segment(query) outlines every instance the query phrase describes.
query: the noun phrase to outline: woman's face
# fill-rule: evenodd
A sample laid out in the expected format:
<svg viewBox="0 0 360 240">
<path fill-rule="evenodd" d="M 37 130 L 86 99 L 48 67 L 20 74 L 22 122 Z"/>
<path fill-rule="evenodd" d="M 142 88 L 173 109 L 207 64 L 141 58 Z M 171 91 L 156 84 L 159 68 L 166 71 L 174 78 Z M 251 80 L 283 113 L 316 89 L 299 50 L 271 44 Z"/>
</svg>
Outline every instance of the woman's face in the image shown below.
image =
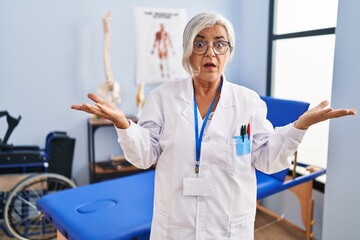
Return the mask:
<svg viewBox="0 0 360 240">
<path fill-rule="evenodd" d="M 204 54 L 200 54 L 196 53 L 194 48 L 192 55 L 190 57 L 190 62 L 192 67 L 195 72 L 200 72 L 195 77 L 194 75 L 194 80 L 199 80 L 203 82 L 215 82 L 219 80 L 229 59 L 230 53 L 230 46 L 226 53 L 221 55 L 215 53 L 212 47 L 214 43 L 220 44 L 229 41 L 226 29 L 221 25 L 217 24 L 212 27 L 206 28 L 197 34 L 194 40 L 194 45 L 200 46 L 204 43 L 208 45 L 206 52 Z"/>
</svg>

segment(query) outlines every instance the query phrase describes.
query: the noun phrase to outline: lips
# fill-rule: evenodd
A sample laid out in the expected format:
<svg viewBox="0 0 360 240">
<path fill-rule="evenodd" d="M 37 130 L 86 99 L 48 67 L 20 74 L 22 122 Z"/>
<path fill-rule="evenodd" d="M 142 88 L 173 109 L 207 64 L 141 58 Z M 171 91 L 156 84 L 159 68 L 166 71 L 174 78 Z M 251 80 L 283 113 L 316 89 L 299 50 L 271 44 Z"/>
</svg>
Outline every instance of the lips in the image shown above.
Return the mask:
<svg viewBox="0 0 360 240">
<path fill-rule="evenodd" d="M 208 62 L 203 65 L 203 66 L 207 68 L 211 68 L 216 67 L 216 64 L 215 64 L 211 62 Z"/>
</svg>

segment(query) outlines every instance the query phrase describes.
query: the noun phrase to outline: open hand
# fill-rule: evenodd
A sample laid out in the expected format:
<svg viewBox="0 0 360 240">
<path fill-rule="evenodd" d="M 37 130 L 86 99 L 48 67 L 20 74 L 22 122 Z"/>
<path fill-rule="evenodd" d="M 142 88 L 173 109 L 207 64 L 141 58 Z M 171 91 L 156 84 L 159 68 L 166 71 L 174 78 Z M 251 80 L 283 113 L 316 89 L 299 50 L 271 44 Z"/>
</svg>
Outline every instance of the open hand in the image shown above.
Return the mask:
<svg viewBox="0 0 360 240">
<path fill-rule="evenodd" d="M 330 107 L 326 107 L 330 104 L 329 103 L 328 101 L 324 101 L 317 105 L 316 107 L 312 108 L 307 111 L 302 115 L 299 118 L 295 123 L 294 126 L 299 129 L 304 130 L 308 129 L 310 126 L 323 121 L 334 118 L 337 118 L 350 115 L 356 115 L 357 111 L 356 109 L 334 109 Z"/>
<path fill-rule="evenodd" d="M 103 99 L 97 95 L 92 93 L 90 93 L 86 96 L 90 99 L 95 103 L 94 105 L 88 104 L 90 103 L 76 104 L 72 105 L 71 108 L 77 110 L 83 111 L 92 114 L 105 118 L 111 121 L 118 128 L 124 129 L 129 127 L 129 123 L 124 113 L 118 108 L 109 102 Z"/>
</svg>

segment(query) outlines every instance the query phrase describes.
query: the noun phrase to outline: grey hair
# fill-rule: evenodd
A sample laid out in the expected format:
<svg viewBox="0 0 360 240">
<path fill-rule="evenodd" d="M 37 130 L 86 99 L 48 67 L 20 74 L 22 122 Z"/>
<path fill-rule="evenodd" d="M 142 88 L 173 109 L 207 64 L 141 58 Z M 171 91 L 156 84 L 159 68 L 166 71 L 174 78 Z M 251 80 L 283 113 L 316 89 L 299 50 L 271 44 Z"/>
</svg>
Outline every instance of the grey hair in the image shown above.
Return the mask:
<svg viewBox="0 0 360 240">
<path fill-rule="evenodd" d="M 217 13 L 200 13 L 192 18 L 188 23 L 185 28 L 183 34 L 183 54 L 182 63 L 184 68 L 192 77 L 198 74 L 192 67 L 190 61 L 190 57 L 193 51 L 193 42 L 197 34 L 206 28 L 211 27 L 218 24 L 224 27 L 227 32 L 230 44 L 230 59 L 231 59 L 235 45 L 235 36 L 234 29 L 231 23 L 223 16 Z"/>
</svg>

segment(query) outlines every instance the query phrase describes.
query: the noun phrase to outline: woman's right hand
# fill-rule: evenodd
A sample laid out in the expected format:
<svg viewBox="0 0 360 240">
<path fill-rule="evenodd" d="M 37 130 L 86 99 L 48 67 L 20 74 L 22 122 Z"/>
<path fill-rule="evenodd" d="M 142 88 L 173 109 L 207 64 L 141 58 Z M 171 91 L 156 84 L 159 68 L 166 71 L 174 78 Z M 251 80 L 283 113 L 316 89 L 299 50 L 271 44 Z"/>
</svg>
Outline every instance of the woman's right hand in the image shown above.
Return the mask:
<svg viewBox="0 0 360 240">
<path fill-rule="evenodd" d="M 76 104 L 72 105 L 71 108 L 77 110 L 83 111 L 92 114 L 94 114 L 103 118 L 110 120 L 117 128 L 124 129 L 129 128 L 130 124 L 125 115 L 121 110 L 109 102 L 103 99 L 97 95 L 92 93 L 90 93 L 86 96 L 90 99 L 95 103 L 94 105 L 88 104 L 90 103 Z"/>
</svg>

